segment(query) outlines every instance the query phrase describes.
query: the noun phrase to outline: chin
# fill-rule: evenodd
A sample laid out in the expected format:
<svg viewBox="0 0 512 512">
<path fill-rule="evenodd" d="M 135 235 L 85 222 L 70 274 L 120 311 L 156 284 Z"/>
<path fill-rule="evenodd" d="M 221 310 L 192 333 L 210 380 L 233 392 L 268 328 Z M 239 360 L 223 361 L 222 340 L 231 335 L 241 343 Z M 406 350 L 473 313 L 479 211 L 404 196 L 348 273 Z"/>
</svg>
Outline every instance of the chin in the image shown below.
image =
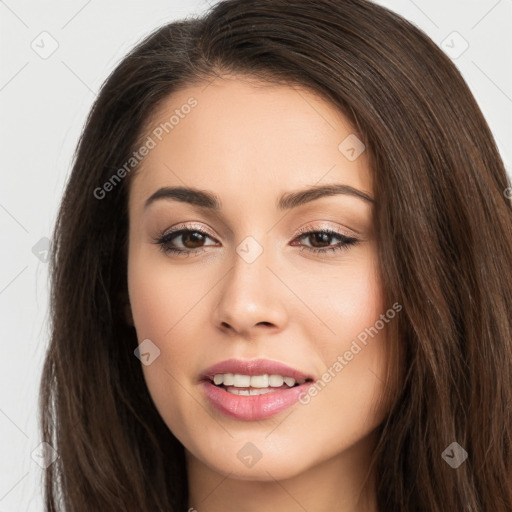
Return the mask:
<svg viewBox="0 0 512 512">
<path fill-rule="evenodd" d="M 204 447 L 205 452 L 193 454 L 195 458 L 215 472 L 233 479 L 241 480 L 264 481 L 284 480 L 301 474 L 314 464 L 314 460 L 309 464 L 302 451 L 296 451 L 297 443 L 293 443 L 287 451 L 282 445 L 277 451 L 267 442 L 265 448 L 263 438 L 261 442 L 249 436 L 245 436 L 240 440 L 231 440 L 231 446 L 218 445 L 215 450 L 211 450 L 211 445 Z"/>
</svg>

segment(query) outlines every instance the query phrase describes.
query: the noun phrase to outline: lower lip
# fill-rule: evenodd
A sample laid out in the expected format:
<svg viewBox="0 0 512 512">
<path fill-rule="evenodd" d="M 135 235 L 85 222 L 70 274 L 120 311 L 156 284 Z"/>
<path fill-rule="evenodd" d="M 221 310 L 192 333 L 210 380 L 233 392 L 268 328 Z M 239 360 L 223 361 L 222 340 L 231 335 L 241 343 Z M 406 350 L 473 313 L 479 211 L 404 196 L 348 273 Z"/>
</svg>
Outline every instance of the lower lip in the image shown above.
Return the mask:
<svg viewBox="0 0 512 512">
<path fill-rule="evenodd" d="M 263 394 L 250 396 L 238 395 L 227 392 L 224 388 L 216 386 L 210 381 L 203 381 L 202 386 L 209 400 L 217 410 L 228 416 L 236 419 L 250 421 L 261 420 L 275 415 L 296 403 L 299 399 L 302 393 L 306 392 L 308 387 L 313 383 L 309 382 L 287 389 L 281 389 Z"/>
</svg>

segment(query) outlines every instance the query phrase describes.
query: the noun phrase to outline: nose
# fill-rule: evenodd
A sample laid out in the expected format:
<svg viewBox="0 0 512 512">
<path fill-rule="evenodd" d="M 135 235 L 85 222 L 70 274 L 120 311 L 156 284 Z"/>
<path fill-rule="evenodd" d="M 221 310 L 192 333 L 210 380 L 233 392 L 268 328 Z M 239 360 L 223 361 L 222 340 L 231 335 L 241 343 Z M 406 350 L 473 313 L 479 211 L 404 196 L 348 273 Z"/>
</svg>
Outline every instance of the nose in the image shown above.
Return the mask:
<svg viewBox="0 0 512 512">
<path fill-rule="evenodd" d="M 265 250 L 254 262 L 248 263 L 236 253 L 234 257 L 234 263 L 219 286 L 220 299 L 213 313 L 214 324 L 221 330 L 226 333 L 236 334 L 247 339 L 262 335 L 267 335 L 281 331 L 285 328 L 288 316 L 285 304 L 291 298 L 286 295 L 287 290 L 282 281 L 277 276 L 280 272 L 267 267 L 267 254 Z"/>
</svg>

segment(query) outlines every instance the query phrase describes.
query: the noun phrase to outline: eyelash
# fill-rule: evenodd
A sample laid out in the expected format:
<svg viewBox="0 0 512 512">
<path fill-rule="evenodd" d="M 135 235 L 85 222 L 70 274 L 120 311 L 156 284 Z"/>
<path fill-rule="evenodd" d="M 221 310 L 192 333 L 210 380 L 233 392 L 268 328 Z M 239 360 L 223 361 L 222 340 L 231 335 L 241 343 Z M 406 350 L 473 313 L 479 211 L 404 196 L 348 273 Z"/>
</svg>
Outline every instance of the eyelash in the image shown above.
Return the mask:
<svg viewBox="0 0 512 512">
<path fill-rule="evenodd" d="M 195 249 L 181 249 L 168 245 L 173 239 L 187 233 L 199 233 L 205 236 L 212 238 L 209 234 L 201 229 L 193 228 L 181 228 L 167 233 L 163 232 L 160 236 L 154 239 L 154 243 L 160 246 L 160 250 L 165 254 L 173 254 L 181 256 L 196 254 L 205 250 L 203 247 Z M 321 228 L 314 230 L 301 229 L 294 241 L 304 238 L 308 235 L 322 233 L 341 239 L 341 242 L 333 246 L 322 248 L 313 248 L 306 246 L 302 246 L 301 251 L 306 250 L 315 254 L 322 254 L 331 251 L 335 252 L 341 250 L 346 250 L 351 246 L 356 245 L 360 240 L 352 237 L 348 237 L 340 233 L 328 228 Z"/>
</svg>

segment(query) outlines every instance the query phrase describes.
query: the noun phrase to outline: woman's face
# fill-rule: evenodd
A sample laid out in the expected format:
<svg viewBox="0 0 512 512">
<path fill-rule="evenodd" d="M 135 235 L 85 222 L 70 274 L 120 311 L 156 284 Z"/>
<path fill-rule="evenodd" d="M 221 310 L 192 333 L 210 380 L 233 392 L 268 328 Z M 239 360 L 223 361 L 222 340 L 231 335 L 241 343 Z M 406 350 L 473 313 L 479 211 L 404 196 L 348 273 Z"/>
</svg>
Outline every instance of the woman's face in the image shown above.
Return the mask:
<svg viewBox="0 0 512 512">
<path fill-rule="evenodd" d="M 387 412 L 382 402 L 388 350 L 385 326 L 395 314 L 382 300 L 372 213 L 373 190 L 367 155 L 349 123 L 333 106 L 308 91 L 287 86 L 255 85 L 238 77 L 227 77 L 176 92 L 161 106 L 148 132 L 147 153 L 131 186 L 129 202 L 129 247 L 128 270 L 129 297 L 147 386 L 161 417 L 186 449 L 188 464 L 203 465 L 214 471 L 240 479 L 268 480 L 289 478 L 324 462 L 369 454 L 373 432 Z M 344 186 L 329 194 L 305 192 L 317 187 Z M 227 360 L 238 360 L 239 366 L 231 364 L 208 371 L 210 367 Z M 191 192 L 169 190 L 177 187 L 207 194 L 206 198 Z M 298 387 L 290 377 L 309 379 Z M 263 359 L 262 366 L 249 363 Z M 165 247 L 156 243 L 164 237 Z"/>
</svg>

